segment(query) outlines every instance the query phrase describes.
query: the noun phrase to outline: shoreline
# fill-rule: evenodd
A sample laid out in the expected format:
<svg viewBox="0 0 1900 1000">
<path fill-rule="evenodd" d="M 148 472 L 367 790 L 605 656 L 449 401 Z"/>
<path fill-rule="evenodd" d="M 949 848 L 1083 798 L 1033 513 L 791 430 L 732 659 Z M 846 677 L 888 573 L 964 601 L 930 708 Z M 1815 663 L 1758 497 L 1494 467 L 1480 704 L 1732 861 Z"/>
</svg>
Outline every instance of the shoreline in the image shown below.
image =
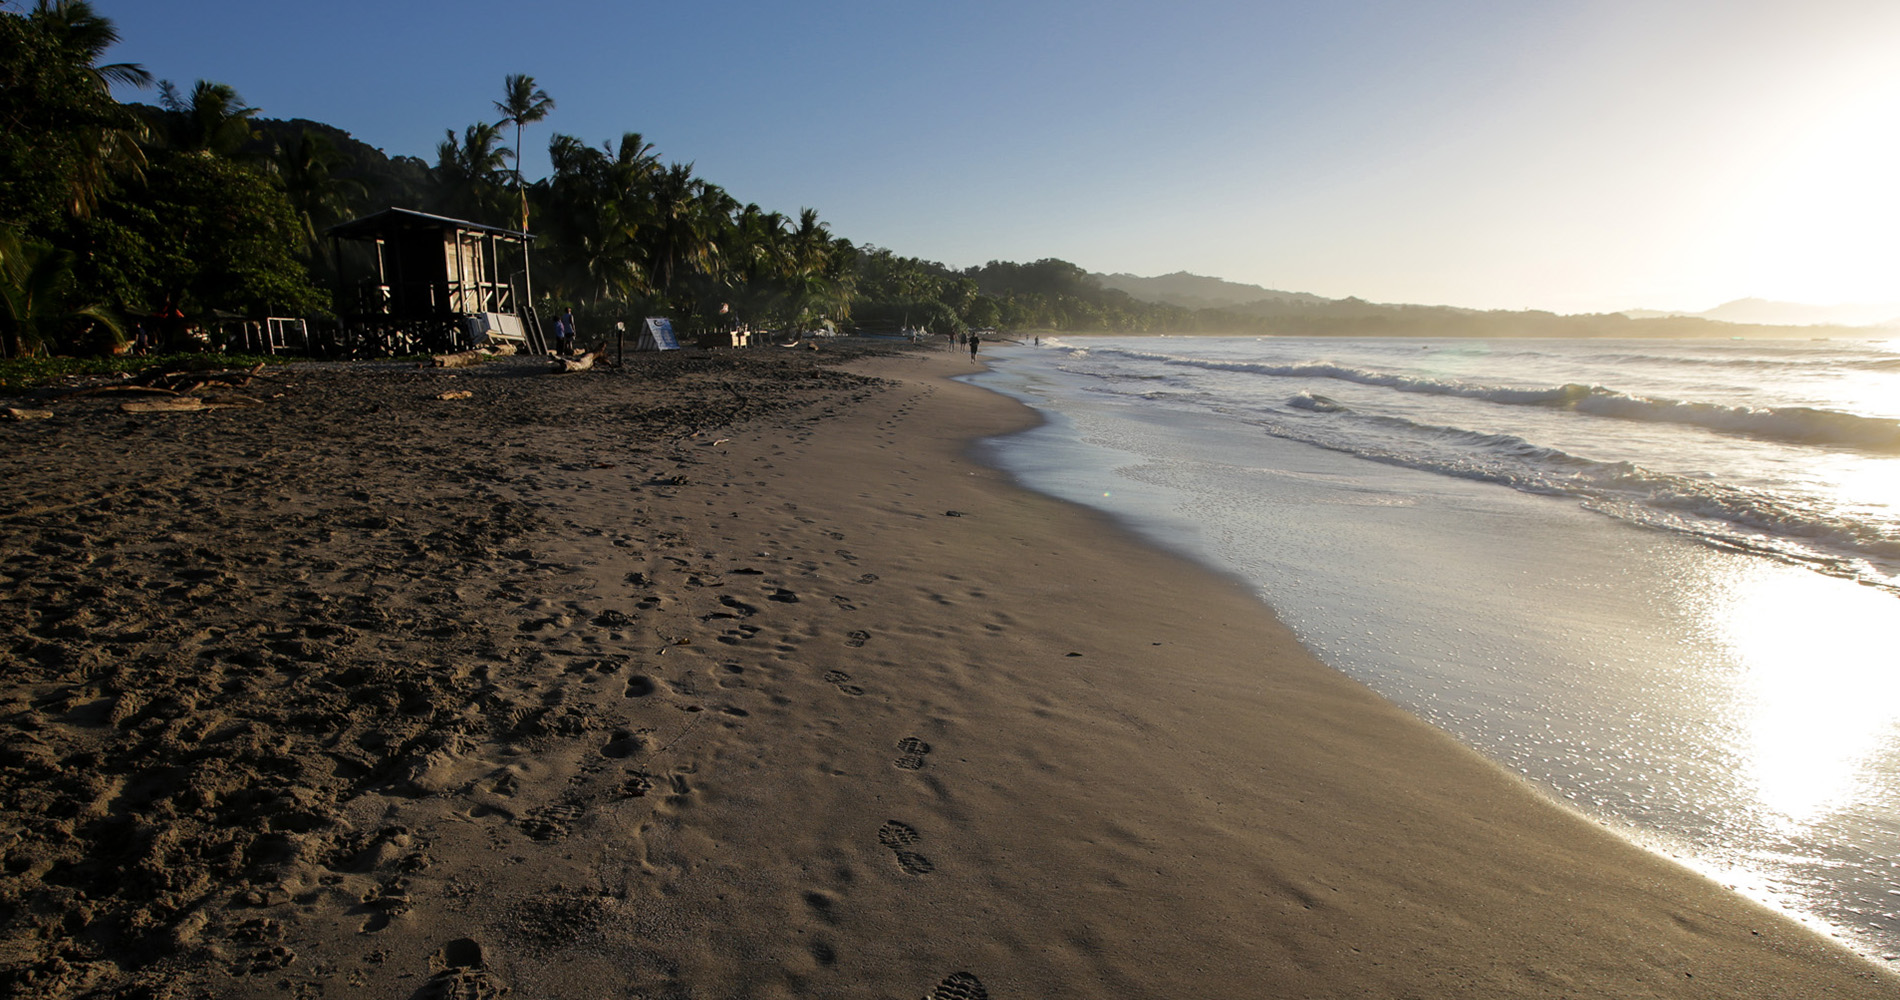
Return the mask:
<svg viewBox="0 0 1900 1000">
<path fill-rule="evenodd" d="M 961 354 L 905 353 L 820 369 L 790 358 L 664 362 L 648 371 L 565 378 L 494 371 L 288 374 L 272 413 L 128 419 L 96 409 L 13 431 L 17 492 L 0 515 L 0 571 L 8 577 L 7 766 L 7 899 L 31 902 L 0 942 L 0 971 L 50 997 L 144 979 L 238 997 L 320 987 L 326 996 L 919 996 L 1625 996 L 1900 996 L 1900 979 L 1809 930 L 1611 834 L 1321 663 L 1240 583 L 1141 541 L 1106 516 L 1031 492 L 974 458 L 977 441 L 1034 423 L 1033 410 L 950 376 L 971 371 Z M 433 397 L 449 387 L 474 389 L 480 410 Z M 133 845 L 98 869 L 108 834 Z"/>
</svg>

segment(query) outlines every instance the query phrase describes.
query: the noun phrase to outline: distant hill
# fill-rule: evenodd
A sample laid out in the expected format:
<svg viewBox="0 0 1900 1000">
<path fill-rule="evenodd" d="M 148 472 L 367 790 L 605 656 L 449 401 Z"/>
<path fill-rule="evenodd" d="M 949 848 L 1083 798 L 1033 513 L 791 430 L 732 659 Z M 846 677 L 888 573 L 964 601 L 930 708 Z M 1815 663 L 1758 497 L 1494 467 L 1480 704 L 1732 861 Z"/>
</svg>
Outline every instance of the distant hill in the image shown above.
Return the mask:
<svg viewBox="0 0 1900 1000">
<path fill-rule="evenodd" d="M 1125 273 L 1088 275 L 1101 287 L 1121 291 L 1138 300 L 1172 305 L 1189 309 L 1230 308 L 1264 302 L 1321 304 L 1331 300 L 1307 293 L 1281 291 L 1183 272 L 1156 277 L 1144 277 Z"/>
<path fill-rule="evenodd" d="M 1088 278 L 1100 286 L 1146 302 L 1170 305 L 1197 311 L 1199 329 L 1217 329 L 1219 314 L 1234 317 L 1236 329 L 1286 335 L 1481 337 L 1693 337 L 1806 338 L 1818 335 L 1861 337 L 1879 335 L 1875 327 L 1848 324 L 1843 318 L 1897 315 L 1890 307 L 1841 307 L 1837 310 L 1745 299 L 1702 314 L 1633 311 L 1620 313 L 1563 315 L 1542 311 L 1478 310 L 1447 306 L 1372 303 L 1355 297 L 1333 299 L 1179 272 L 1151 278 L 1125 274 L 1089 274 Z"/>
<path fill-rule="evenodd" d="M 1690 317 L 1728 323 L 1786 326 L 1834 326 L 1845 327 L 1900 326 L 1900 304 L 1877 304 L 1817 306 L 1744 297 L 1699 313 L 1640 310 L 1625 310 L 1624 314 L 1636 319 L 1675 317 Z"/>
</svg>

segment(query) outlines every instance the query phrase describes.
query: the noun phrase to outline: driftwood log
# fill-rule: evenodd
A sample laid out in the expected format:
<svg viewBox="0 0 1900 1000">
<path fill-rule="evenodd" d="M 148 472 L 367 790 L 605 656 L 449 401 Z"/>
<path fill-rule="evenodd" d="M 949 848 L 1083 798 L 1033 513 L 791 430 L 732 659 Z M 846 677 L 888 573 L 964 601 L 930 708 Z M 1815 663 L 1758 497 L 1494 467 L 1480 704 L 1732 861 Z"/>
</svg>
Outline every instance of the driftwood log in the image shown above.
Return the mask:
<svg viewBox="0 0 1900 1000">
<path fill-rule="evenodd" d="M 206 408 L 203 400 L 190 396 L 176 396 L 151 399 L 126 401 L 120 404 L 121 411 L 127 413 L 176 413 L 201 411 Z"/>
<path fill-rule="evenodd" d="M 457 368 L 474 366 L 488 360 L 491 355 L 479 350 L 469 350 L 453 353 L 437 355 L 433 357 L 433 366 L 439 368 Z"/>
<path fill-rule="evenodd" d="M 554 370 L 557 373 L 571 373 L 589 370 L 594 365 L 597 355 L 593 352 L 588 352 L 575 357 L 556 357 Z"/>
<path fill-rule="evenodd" d="M 518 349 L 514 343 L 505 340 L 492 342 L 484 347 L 433 356 L 432 363 L 434 367 L 443 368 L 469 367 L 496 357 L 512 356 L 518 353 Z"/>
</svg>

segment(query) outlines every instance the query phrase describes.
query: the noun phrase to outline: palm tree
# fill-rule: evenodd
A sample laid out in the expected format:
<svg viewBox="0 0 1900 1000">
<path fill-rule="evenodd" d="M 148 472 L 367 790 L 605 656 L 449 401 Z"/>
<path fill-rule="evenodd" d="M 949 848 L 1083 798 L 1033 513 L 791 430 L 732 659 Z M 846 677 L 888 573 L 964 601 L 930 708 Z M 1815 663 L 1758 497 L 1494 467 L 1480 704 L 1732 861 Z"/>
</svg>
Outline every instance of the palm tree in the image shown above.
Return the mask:
<svg viewBox="0 0 1900 1000">
<path fill-rule="evenodd" d="M 524 233 L 528 231 L 528 217 L 526 193 L 522 185 L 519 159 L 524 125 L 544 119 L 555 107 L 555 101 L 536 85 L 533 77 L 521 74 L 509 74 L 504 79 L 504 100 L 493 103 L 495 108 L 504 116 L 496 127 L 513 124 L 518 134 L 514 156 L 514 178 L 521 205 L 520 229 Z"/>
<path fill-rule="evenodd" d="M 295 213 L 313 261 L 326 261 L 321 249 L 320 233 L 323 227 L 348 218 L 368 193 L 366 186 L 356 179 L 338 176 L 338 171 L 351 165 L 350 158 L 339 151 L 329 135 L 307 128 L 297 138 L 279 146 L 273 163 L 277 178 Z M 328 259 L 327 263 L 333 275 L 339 266 L 335 259 Z"/>
<path fill-rule="evenodd" d="M 497 181 L 505 172 L 504 165 L 513 151 L 499 144 L 499 127 L 482 122 L 468 125 L 459 143 L 453 129 L 446 130 L 446 139 L 438 145 L 438 162 L 434 172 L 436 208 L 475 221 L 492 224 L 506 218 L 505 191 Z"/>
<path fill-rule="evenodd" d="M 594 302 L 606 300 L 626 302 L 651 292 L 650 239 L 654 232 L 653 187 L 659 169 L 653 148 L 639 133 L 624 133 L 617 146 L 608 142 L 597 150 L 568 135 L 556 135 L 549 144 L 554 173 L 548 186 L 544 213 L 551 236 L 548 252 L 554 265 L 557 289 L 563 297 Z"/>
<path fill-rule="evenodd" d="M 38 0 L 30 19 L 32 23 L 54 41 L 76 64 L 83 65 L 101 93 L 108 93 L 112 84 L 121 83 L 143 88 L 151 84 L 153 78 L 141 65 L 130 63 L 98 64 L 97 60 L 108 49 L 120 41 L 120 36 L 110 20 L 99 15 L 86 0 Z"/>
<path fill-rule="evenodd" d="M 654 221 L 652 269 L 655 287 L 663 297 L 670 294 L 676 276 L 682 268 L 694 266 L 706 260 L 706 240 L 697 211 L 698 188 L 705 183 L 692 176 L 692 164 L 674 164 L 657 177 L 653 196 Z"/>
<path fill-rule="evenodd" d="M 161 81 L 161 105 L 172 114 L 171 128 L 173 146 L 182 151 L 206 151 L 227 159 L 238 158 L 246 145 L 259 137 L 249 122 L 260 110 L 246 105 L 233 87 L 226 84 L 198 80 L 188 98 L 181 98 L 171 81 Z"/>
<path fill-rule="evenodd" d="M 0 225 L 0 356 L 21 357 L 36 354 L 60 343 L 63 335 L 75 329 L 103 330 L 114 345 L 124 343 L 123 327 L 104 306 L 77 302 L 73 253 L 23 239 L 15 230 Z"/>
<path fill-rule="evenodd" d="M 87 103 L 84 112 L 68 106 L 65 130 L 77 157 L 66 183 L 65 206 L 75 217 L 88 217 L 117 175 L 137 180 L 146 162 L 139 144 L 145 137 L 145 128 L 138 118 L 111 98 L 111 86 L 116 83 L 140 87 L 150 86 L 151 76 L 143 67 L 132 63 L 99 64 L 99 58 L 120 39 L 110 19 L 100 16 L 86 0 L 39 0 L 26 21 L 51 61 L 79 78 L 61 77 L 79 86 L 66 99 Z M 8 129 L 22 126 L 18 121 L 8 123 Z"/>
</svg>

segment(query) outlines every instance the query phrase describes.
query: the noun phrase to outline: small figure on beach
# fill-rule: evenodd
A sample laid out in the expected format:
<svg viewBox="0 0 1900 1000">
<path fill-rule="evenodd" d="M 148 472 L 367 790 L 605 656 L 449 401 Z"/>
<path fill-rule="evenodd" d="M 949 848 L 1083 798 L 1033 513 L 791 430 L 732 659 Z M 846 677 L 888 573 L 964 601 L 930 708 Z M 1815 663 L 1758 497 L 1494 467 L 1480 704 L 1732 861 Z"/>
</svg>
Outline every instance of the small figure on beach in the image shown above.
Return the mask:
<svg viewBox="0 0 1900 1000">
<path fill-rule="evenodd" d="M 138 322 L 135 327 L 132 343 L 133 353 L 138 356 L 145 356 L 149 354 L 151 347 L 151 336 L 143 322 Z"/>
<path fill-rule="evenodd" d="M 971 360 L 974 362 L 976 358 L 981 338 L 976 333 L 972 332 L 969 336 L 969 344 Z"/>
<path fill-rule="evenodd" d="M 573 353 L 577 346 L 578 330 L 571 305 L 565 311 L 562 316 L 557 322 L 557 328 L 560 332 L 559 336 L 563 353 Z"/>
</svg>

